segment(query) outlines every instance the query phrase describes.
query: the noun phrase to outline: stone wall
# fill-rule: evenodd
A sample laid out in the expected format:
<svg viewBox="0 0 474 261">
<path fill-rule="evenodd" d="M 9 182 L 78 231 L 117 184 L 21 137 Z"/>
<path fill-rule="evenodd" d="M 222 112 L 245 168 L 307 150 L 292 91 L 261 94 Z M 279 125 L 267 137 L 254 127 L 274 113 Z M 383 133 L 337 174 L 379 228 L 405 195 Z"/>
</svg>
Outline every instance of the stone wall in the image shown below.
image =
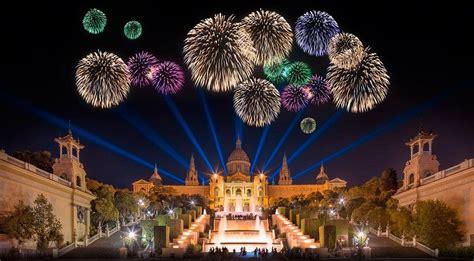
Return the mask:
<svg viewBox="0 0 474 261">
<path fill-rule="evenodd" d="M 204 197 L 208 197 L 209 193 L 209 186 L 194 186 L 176 185 L 167 185 L 164 187 L 170 187 L 176 190 L 177 193 L 180 194 L 193 195 L 198 194 L 203 196 Z"/>
<path fill-rule="evenodd" d="M 324 191 L 328 189 L 328 183 L 321 185 L 312 184 L 296 185 L 268 185 L 268 195 L 270 199 L 285 198 L 290 198 L 294 196 L 302 194 L 307 195 L 313 192 L 320 192 Z"/>
</svg>

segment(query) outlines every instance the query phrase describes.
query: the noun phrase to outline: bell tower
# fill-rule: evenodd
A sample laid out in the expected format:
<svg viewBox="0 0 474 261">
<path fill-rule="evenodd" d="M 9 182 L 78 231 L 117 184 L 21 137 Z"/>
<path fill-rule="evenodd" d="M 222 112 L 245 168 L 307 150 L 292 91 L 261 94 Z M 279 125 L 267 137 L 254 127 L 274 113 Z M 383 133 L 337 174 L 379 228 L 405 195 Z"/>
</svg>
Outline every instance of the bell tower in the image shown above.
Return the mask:
<svg viewBox="0 0 474 261">
<path fill-rule="evenodd" d="M 193 155 L 191 155 L 190 164 L 189 163 L 189 168 L 186 179 L 185 180 L 185 185 L 190 186 L 198 186 L 199 184 L 197 172 L 195 166 L 194 158 Z"/>
<path fill-rule="evenodd" d="M 431 175 L 435 173 L 439 170 L 439 163 L 436 156 L 432 151 L 432 144 L 437 135 L 432 132 L 433 131 L 427 132 L 421 128 L 418 134 L 414 137 L 409 140 L 406 144 L 410 149 L 410 159 L 406 163 L 406 165 L 403 171 L 404 175 L 403 182 L 403 189 L 405 190 L 420 186 L 420 180 Z"/>
<path fill-rule="evenodd" d="M 53 173 L 63 179 L 70 181 L 72 185 L 72 187 L 81 190 L 85 192 L 88 191 L 86 187 L 86 173 L 83 165 L 80 161 L 80 152 L 84 147 L 80 142 L 73 137 L 71 130 L 69 130 L 67 135 L 53 139 L 59 146 L 59 158 L 56 159 L 53 165 Z"/>
<path fill-rule="evenodd" d="M 292 184 L 292 180 L 290 170 L 288 166 L 287 161 L 286 153 L 285 152 L 283 159 L 282 166 L 280 171 L 278 184 L 281 185 L 290 185 Z"/>
</svg>

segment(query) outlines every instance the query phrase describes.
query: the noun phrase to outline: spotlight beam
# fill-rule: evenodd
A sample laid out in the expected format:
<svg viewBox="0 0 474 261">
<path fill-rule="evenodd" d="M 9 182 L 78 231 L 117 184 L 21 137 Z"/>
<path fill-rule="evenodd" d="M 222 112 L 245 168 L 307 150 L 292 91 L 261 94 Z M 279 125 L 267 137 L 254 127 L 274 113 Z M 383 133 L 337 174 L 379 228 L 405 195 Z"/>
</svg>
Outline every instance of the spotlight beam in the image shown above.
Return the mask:
<svg viewBox="0 0 474 261">
<path fill-rule="evenodd" d="M 52 124 L 57 126 L 66 130 L 70 127 L 72 131 L 81 138 L 89 141 L 97 145 L 107 149 L 116 154 L 123 157 L 133 161 L 146 167 L 152 170 L 155 165 L 147 161 L 134 154 L 129 152 L 122 148 L 86 130 L 76 126 L 72 125 L 70 126 L 68 122 L 62 119 L 47 112 L 37 108 L 25 102 L 17 101 L 15 104 L 45 120 Z M 178 177 L 166 170 L 162 168 L 158 168 L 159 172 L 165 176 L 170 178 L 180 183 L 184 183 L 183 179 Z"/>
<path fill-rule="evenodd" d="M 204 93 L 201 89 L 198 92 L 205 112 L 209 127 L 213 136 L 213 138 L 215 145 L 221 164 L 223 167 L 224 173 L 227 173 L 227 171 L 220 144 L 216 130 L 214 124 L 212 116 Z"/>
<path fill-rule="evenodd" d="M 139 115 L 131 111 L 126 109 L 121 106 L 118 110 L 120 116 L 124 119 L 136 129 L 144 136 L 155 145 L 170 156 L 174 160 L 187 169 L 189 168 L 189 163 L 168 143 L 157 133 L 148 125 L 141 119 Z"/>
<path fill-rule="evenodd" d="M 259 157 L 264 144 L 267 138 L 270 128 L 271 125 L 266 125 L 268 126 L 265 126 L 260 137 L 260 138 L 256 152 L 251 167 L 250 173 L 253 173 L 254 170 L 258 161 L 258 159 Z"/>
<path fill-rule="evenodd" d="M 288 163 L 289 164 L 299 156 L 303 152 L 313 143 L 319 138 L 335 123 L 340 119 L 343 114 L 343 110 L 337 110 L 337 111 L 333 113 L 327 121 L 325 121 L 323 125 L 318 128 L 317 129 L 296 151 L 291 154 L 287 161 Z M 279 172 L 281 168 L 281 166 L 280 165 L 270 177 L 270 179 L 273 179 Z"/>
<path fill-rule="evenodd" d="M 191 142 L 197 150 L 201 157 L 204 161 L 206 165 L 209 170 L 213 171 L 213 168 L 208 159 L 202 148 L 195 137 L 188 125 L 179 111 L 176 105 L 170 97 L 165 95 L 166 96 L 163 96 L 165 101 L 172 112 L 190 140 Z"/>
<path fill-rule="evenodd" d="M 281 147 L 287 139 L 289 135 L 293 130 L 296 125 L 298 125 L 298 123 L 304 113 L 304 110 L 301 110 L 293 119 L 283 135 L 276 146 L 275 147 L 270 155 L 265 162 L 263 167 L 264 171 L 272 161 L 278 152 Z"/>
<path fill-rule="evenodd" d="M 427 110 L 445 98 L 448 91 L 445 91 L 440 94 L 425 102 L 417 106 L 398 115 L 394 118 L 363 136 L 354 141 L 341 149 L 336 151 L 317 162 L 306 169 L 293 176 L 294 180 L 295 179 L 302 176 L 314 170 L 324 163 L 332 160 L 341 156 L 355 148 L 377 137 L 381 134 L 411 119 L 420 113 Z"/>
</svg>

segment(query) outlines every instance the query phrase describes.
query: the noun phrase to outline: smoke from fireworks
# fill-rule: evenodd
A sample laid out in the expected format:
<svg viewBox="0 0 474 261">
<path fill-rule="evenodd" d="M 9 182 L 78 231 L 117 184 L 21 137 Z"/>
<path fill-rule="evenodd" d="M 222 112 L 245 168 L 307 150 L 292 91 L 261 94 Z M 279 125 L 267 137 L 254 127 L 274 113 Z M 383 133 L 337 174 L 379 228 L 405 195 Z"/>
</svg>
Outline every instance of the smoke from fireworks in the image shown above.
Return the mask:
<svg viewBox="0 0 474 261">
<path fill-rule="evenodd" d="M 97 34 L 103 32 L 105 28 L 107 21 L 106 14 L 101 11 L 97 9 L 93 8 L 88 11 L 83 18 L 83 19 L 82 23 L 85 30 L 92 34 Z"/>
<path fill-rule="evenodd" d="M 166 61 L 158 64 L 153 75 L 153 85 L 157 91 L 163 94 L 173 94 L 181 90 L 184 85 L 184 73 L 181 67 L 177 64 L 173 62 Z"/>
<path fill-rule="evenodd" d="M 388 92 L 390 82 L 386 69 L 376 53 L 369 53 L 367 48 L 360 64 L 354 68 L 349 70 L 340 68 L 333 64 L 329 65 L 327 76 L 327 82 L 331 90 L 336 106 L 340 108 L 344 108 L 348 111 L 355 112 L 364 112 L 372 109 L 384 100 Z"/>
<path fill-rule="evenodd" d="M 303 85 L 308 83 L 311 78 L 312 73 L 310 67 L 306 64 L 302 62 L 296 62 L 292 63 L 288 66 L 284 68 L 283 76 L 284 75 L 285 76 L 289 83 L 297 85 Z"/>
<path fill-rule="evenodd" d="M 316 105 L 320 105 L 325 103 L 329 101 L 331 97 L 329 88 L 328 88 L 325 78 L 315 74 L 308 83 L 303 88 L 307 93 L 309 101 L 313 104 Z"/>
<path fill-rule="evenodd" d="M 251 78 L 239 84 L 235 89 L 233 101 L 236 114 L 246 123 L 253 126 L 261 127 L 270 123 L 277 117 L 280 111 L 280 94 L 273 84 L 266 80 L 262 79 Z"/>
<path fill-rule="evenodd" d="M 312 118 L 308 117 L 303 119 L 300 124 L 300 127 L 304 134 L 309 134 L 315 131 L 316 127 L 316 121 Z"/>
<path fill-rule="evenodd" d="M 280 59 L 288 56 L 292 48 L 293 36 L 292 29 L 286 20 L 280 15 L 274 12 L 262 10 L 251 13 L 242 20 L 242 26 L 250 36 L 255 48 L 257 52 L 257 57 L 256 61 L 259 65 L 270 62 L 274 59 Z"/>
<path fill-rule="evenodd" d="M 304 89 L 300 86 L 298 86 L 290 84 L 290 85 L 286 86 L 281 95 L 281 101 L 284 108 L 289 111 L 296 112 L 300 111 L 302 109 L 307 105 L 308 101 L 308 96 Z"/>
<path fill-rule="evenodd" d="M 155 56 L 147 52 L 140 52 L 130 57 L 127 63 L 130 74 L 131 80 L 131 86 L 141 87 L 150 86 L 153 74 L 159 61 Z"/>
<path fill-rule="evenodd" d="M 337 23 L 332 16 L 325 12 L 319 11 L 308 11 L 297 19 L 295 27 L 295 34 L 297 43 L 303 51 L 311 55 L 319 56 L 323 56 L 327 54 L 327 47 L 331 38 L 339 32 L 339 28 Z"/>
<path fill-rule="evenodd" d="M 231 16 L 227 17 L 218 13 L 212 18 L 205 19 L 199 23 L 188 33 L 184 46 L 184 59 L 191 72 L 191 79 L 198 85 L 205 86 L 207 89 L 215 91 L 227 91 L 232 89 L 240 82 L 250 77 L 253 71 L 256 58 L 256 51 L 249 35 L 245 30 L 241 29 L 241 25 L 233 21 L 235 17 Z"/>
<path fill-rule="evenodd" d="M 286 78 L 284 75 L 285 68 L 287 68 L 290 64 L 290 62 L 285 58 L 281 58 L 283 59 L 279 59 L 276 61 L 272 61 L 264 64 L 263 69 L 264 74 L 265 74 L 267 79 L 271 81 L 272 83 L 277 84 L 282 83 Z"/>
<path fill-rule="evenodd" d="M 141 24 L 137 21 L 130 21 L 126 23 L 123 30 L 124 30 L 124 34 L 128 39 L 132 40 L 136 39 L 140 37 L 142 33 L 142 28 Z"/>
<path fill-rule="evenodd" d="M 82 98 L 88 103 L 96 107 L 107 108 L 117 105 L 125 99 L 129 92 L 130 86 L 129 72 L 126 63 L 119 57 L 112 53 L 97 51 L 86 56 L 85 58 L 81 59 L 76 68 L 76 83 L 77 89 Z"/>
<path fill-rule="evenodd" d="M 350 69 L 356 67 L 360 63 L 363 58 L 364 54 L 364 50 L 362 42 L 358 39 L 355 35 L 347 33 L 340 33 L 333 37 L 330 41 L 328 47 L 328 51 L 329 57 L 332 63 L 337 66 L 344 69 Z"/>
</svg>

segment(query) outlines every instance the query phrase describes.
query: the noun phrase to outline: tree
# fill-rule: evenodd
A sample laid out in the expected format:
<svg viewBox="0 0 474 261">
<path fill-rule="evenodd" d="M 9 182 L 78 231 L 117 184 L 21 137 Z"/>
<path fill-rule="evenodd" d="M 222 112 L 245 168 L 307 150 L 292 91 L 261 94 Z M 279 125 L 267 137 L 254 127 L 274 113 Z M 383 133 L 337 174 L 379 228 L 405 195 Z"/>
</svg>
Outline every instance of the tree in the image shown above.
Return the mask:
<svg viewBox="0 0 474 261">
<path fill-rule="evenodd" d="M 448 206 L 444 202 L 437 200 L 429 200 L 427 201 L 418 201 L 416 205 L 416 211 L 413 218 L 413 226 L 415 234 L 417 235 L 420 241 L 432 248 L 437 248 L 439 249 L 452 247 L 463 240 L 463 234 L 461 228 L 461 222 L 456 211 Z"/>
<path fill-rule="evenodd" d="M 35 233 L 34 228 L 34 216 L 33 209 L 29 206 L 25 205 L 23 201 L 19 201 L 19 203 L 14 207 L 14 211 L 8 215 L 3 218 L 1 222 L 2 224 L 2 230 L 6 232 L 9 237 L 18 239 L 20 249 L 25 241 L 33 239 Z"/>
<path fill-rule="evenodd" d="M 53 171 L 52 167 L 54 163 L 54 159 L 52 157 L 50 152 L 46 151 L 42 151 L 32 152 L 28 150 L 23 150 L 25 151 L 16 151 L 12 153 L 12 156 L 19 159 L 23 161 L 31 164 L 43 170 L 51 173 Z"/>
<path fill-rule="evenodd" d="M 386 191 L 393 191 L 393 193 L 397 191 L 398 189 L 398 175 L 395 169 L 391 168 L 386 168 L 382 173 L 382 180 L 383 190 Z"/>
<path fill-rule="evenodd" d="M 115 194 L 115 207 L 117 208 L 122 224 L 125 224 L 126 219 L 134 213 L 137 213 L 138 211 L 137 197 L 129 190 L 127 189 L 123 189 L 121 190 L 117 190 Z"/>
<path fill-rule="evenodd" d="M 114 205 L 113 202 L 105 198 L 99 198 L 92 201 L 92 218 L 95 224 L 96 223 L 100 228 L 105 222 L 117 220 L 119 216 L 119 213 L 117 209 Z"/>
<path fill-rule="evenodd" d="M 44 195 L 40 194 L 34 201 L 33 214 L 33 226 L 37 243 L 37 248 L 42 250 L 48 248 L 50 242 L 54 242 L 58 248 L 62 243 L 64 238 L 61 232 L 62 226 L 60 222 L 53 213 L 53 206 L 48 201 Z"/>
</svg>

